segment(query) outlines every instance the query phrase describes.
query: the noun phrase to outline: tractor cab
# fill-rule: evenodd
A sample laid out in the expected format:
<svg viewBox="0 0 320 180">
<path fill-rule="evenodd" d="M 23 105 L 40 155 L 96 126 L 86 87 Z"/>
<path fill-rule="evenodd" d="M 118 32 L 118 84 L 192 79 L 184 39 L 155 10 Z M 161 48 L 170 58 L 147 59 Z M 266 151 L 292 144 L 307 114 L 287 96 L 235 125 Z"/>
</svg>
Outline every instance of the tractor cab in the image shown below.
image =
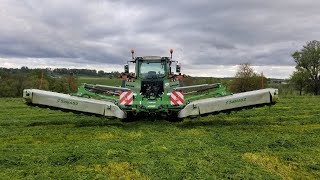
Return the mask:
<svg viewBox="0 0 320 180">
<path fill-rule="evenodd" d="M 138 57 L 134 57 L 134 50 L 131 50 L 132 56 L 132 60 L 127 62 L 128 64 L 124 64 L 124 74 L 126 74 L 122 77 L 128 78 L 126 77 L 144 80 L 157 79 L 165 79 L 179 77 L 180 74 L 181 76 L 180 70 L 181 68 L 177 61 L 172 60 L 172 56 L 173 51 L 174 50 L 170 49 L 171 57 L 151 56 Z M 132 77 L 132 73 L 129 72 L 129 64 L 130 63 L 135 63 L 135 73 Z M 176 66 L 176 72 L 179 74 L 175 76 L 174 77 L 174 73 L 172 71 L 172 66 L 175 62 Z"/>
<path fill-rule="evenodd" d="M 137 57 L 136 70 L 137 77 L 146 80 L 157 79 L 161 79 L 165 78 L 168 74 L 168 70 L 167 63 L 168 59 L 166 58 L 162 58 L 159 56 L 144 56 L 146 57 L 138 58 Z"/>
<path fill-rule="evenodd" d="M 153 56 L 146 56 L 144 57 L 139 57 L 135 58 L 136 64 L 136 71 L 137 79 L 141 81 L 141 87 L 140 91 L 143 96 L 149 99 L 154 99 L 159 97 L 163 94 L 164 90 L 164 84 L 168 79 L 169 69 L 170 69 L 168 65 L 169 60 L 167 57 Z"/>
</svg>

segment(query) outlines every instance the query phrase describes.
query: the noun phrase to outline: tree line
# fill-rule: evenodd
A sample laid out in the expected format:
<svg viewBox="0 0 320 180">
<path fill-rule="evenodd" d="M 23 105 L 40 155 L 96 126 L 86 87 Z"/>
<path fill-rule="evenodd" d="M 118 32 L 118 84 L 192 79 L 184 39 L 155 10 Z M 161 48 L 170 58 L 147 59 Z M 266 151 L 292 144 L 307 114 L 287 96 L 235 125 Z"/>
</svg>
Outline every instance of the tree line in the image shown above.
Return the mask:
<svg viewBox="0 0 320 180">
<path fill-rule="evenodd" d="M 68 93 L 76 91 L 77 87 L 77 78 L 72 75 L 65 76 L 55 77 L 49 75 L 44 71 L 38 70 L 34 70 L 26 72 L 19 72 L 15 71 L 14 73 L 10 73 L 0 70 L 0 97 L 21 97 L 23 89 L 33 88 L 53 91 L 57 92 Z"/>
<path fill-rule="evenodd" d="M 47 90 L 56 92 L 67 93 L 76 92 L 77 90 L 78 79 L 76 78 L 79 76 L 93 76 L 111 78 L 116 77 L 120 74 L 117 72 L 113 72 L 109 73 L 101 71 L 92 70 L 86 69 L 69 69 L 65 68 L 51 69 L 48 68 L 44 69 L 30 69 L 27 67 L 22 67 L 20 68 L 0 68 L 0 97 L 21 97 L 23 89 L 33 88 Z"/>
<path fill-rule="evenodd" d="M 41 71 L 52 76 L 71 75 L 69 74 L 80 76 L 100 77 L 108 77 L 112 78 L 113 77 L 117 77 L 120 73 L 116 71 L 108 72 L 106 72 L 102 70 L 96 71 L 98 70 L 88 69 L 79 69 L 59 68 L 41 68 L 31 69 L 26 66 L 24 66 L 20 68 L 6 68 L 0 67 L 0 73 L 18 74 L 21 73 L 29 73 Z"/>
</svg>

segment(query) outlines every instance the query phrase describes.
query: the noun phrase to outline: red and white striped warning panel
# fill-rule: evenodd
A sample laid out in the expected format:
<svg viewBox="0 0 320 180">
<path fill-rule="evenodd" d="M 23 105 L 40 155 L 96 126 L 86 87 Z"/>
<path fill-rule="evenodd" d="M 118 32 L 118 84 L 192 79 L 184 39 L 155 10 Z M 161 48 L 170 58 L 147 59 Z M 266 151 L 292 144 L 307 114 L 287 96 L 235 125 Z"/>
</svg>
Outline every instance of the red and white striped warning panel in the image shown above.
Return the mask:
<svg viewBox="0 0 320 180">
<path fill-rule="evenodd" d="M 184 93 L 179 91 L 173 91 L 171 94 L 170 98 L 171 104 L 172 105 L 183 105 L 184 101 Z"/>
<path fill-rule="evenodd" d="M 129 91 L 126 91 L 122 92 L 121 90 L 120 95 L 120 105 L 132 105 L 133 103 L 133 92 Z"/>
</svg>

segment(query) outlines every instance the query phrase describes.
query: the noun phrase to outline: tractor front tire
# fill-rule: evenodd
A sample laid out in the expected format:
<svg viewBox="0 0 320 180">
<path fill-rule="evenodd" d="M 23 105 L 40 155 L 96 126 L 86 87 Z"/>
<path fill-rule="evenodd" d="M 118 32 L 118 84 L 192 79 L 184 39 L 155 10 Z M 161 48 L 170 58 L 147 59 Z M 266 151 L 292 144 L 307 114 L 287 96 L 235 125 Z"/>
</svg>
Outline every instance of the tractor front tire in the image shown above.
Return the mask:
<svg viewBox="0 0 320 180">
<path fill-rule="evenodd" d="M 167 120 L 171 122 L 182 122 L 183 120 L 183 118 L 179 118 L 178 115 L 178 113 L 173 113 L 167 116 Z"/>
</svg>

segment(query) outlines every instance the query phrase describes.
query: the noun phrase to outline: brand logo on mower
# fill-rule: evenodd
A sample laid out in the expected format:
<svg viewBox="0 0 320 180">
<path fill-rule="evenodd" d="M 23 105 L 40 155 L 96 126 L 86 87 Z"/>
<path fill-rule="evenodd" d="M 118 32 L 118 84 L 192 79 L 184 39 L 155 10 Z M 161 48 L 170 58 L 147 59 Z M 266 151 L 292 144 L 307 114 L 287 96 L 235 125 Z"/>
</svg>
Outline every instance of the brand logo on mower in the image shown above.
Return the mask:
<svg viewBox="0 0 320 180">
<path fill-rule="evenodd" d="M 74 105 L 78 105 L 78 102 L 76 101 L 67 100 L 61 99 L 57 99 L 57 103 L 60 103 Z"/>
<path fill-rule="evenodd" d="M 243 102 L 246 101 L 246 98 L 242 98 L 238 99 L 226 101 L 226 104 L 230 104 Z"/>
</svg>

